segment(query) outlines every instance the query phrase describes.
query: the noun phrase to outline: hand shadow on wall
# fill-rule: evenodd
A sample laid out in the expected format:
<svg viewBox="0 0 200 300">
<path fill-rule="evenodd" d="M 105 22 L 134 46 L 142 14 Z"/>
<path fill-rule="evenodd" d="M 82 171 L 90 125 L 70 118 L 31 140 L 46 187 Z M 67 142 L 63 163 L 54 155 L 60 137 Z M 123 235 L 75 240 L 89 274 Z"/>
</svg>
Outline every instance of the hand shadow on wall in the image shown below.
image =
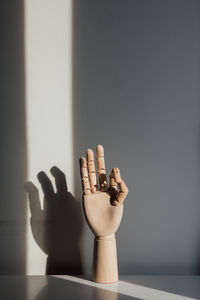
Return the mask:
<svg viewBox="0 0 200 300">
<path fill-rule="evenodd" d="M 51 173 L 55 179 L 55 183 L 57 191 L 55 192 L 51 181 L 46 174 L 42 170 L 38 175 L 38 179 L 41 185 L 44 195 L 44 207 L 42 210 L 39 197 L 39 192 L 35 185 L 31 182 L 26 183 L 25 188 L 28 193 L 31 214 L 30 223 L 33 236 L 37 244 L 44 253 L 48 255 L 46 266 L 46 275 L 57 274 L 62 274 L 77 275 L 83 273 L 80 249 L 80 244 L 79 246 L 83 225 L 83 221 L 80 202 L 79 203 L 67 189 L 67 185 L 65 175 L 60 169 L 54 166 L 50 169 Z"/>
</svg>

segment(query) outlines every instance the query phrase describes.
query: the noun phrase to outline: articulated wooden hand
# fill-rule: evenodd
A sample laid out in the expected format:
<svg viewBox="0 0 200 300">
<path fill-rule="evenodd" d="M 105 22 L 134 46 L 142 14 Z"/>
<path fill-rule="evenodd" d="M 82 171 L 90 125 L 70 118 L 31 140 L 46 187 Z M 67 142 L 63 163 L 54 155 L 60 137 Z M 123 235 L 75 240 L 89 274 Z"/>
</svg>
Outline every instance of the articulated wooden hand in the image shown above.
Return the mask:
<svg viewBox="0 0 200 300">
<path fill-rule="evenodd" d="M 94 282 L 108 283 L 113 282 L 118 280 L 117 256 L 116 251 L 116 245 L 115 234 L 121 222 L 123 211 L 123 202 L 128 193 L 128 189 L 124 182 L 121 178 L 119 169 L 115 168 L 111 170 L 109 178 L 109 187 L 107 182 L 103 147 L 99 145 L 97 148 L 97 162 L 99 185 L 97 183 L 93 151 L 90 149 L 87 150 L 87 161 L 83 156 L 80 160 L 80 164 L 83 192 L 83 204 L 85 216 L 88 224 L 95 236 L 93 263 L 93 273 L 92 278 Z"/>
</svg>

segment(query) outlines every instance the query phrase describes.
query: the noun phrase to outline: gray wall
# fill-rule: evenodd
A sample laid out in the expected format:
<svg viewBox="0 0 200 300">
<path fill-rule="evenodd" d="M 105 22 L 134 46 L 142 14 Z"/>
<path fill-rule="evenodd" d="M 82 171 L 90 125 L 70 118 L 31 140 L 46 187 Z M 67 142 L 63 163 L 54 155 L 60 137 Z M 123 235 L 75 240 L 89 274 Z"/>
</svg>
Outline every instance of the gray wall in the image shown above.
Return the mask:
<svg viewBox="0 0 200 300">
<path fill-rule="evenodd" d="M 1 73 L 0 78 L 0 140 L 1 144 L 0 149 L 0 164 L 1 168 L 0 177 L 0 275 L 5 274 L 24 274 L 26 270 L 26 202 L 23 185 L 26 179 L 26 148 L 25 125 L 25 99 L 24 58 L 24 14 L 23 1 L 10 1 L 2 0 L 0 3 L 0 66 Z"/>
<path fill-rule="evenodd" d="M 139 0 L 74 0 L 74 138 L 75 178 L 77 197 L 81 197 L 80 181 L 77 158 L 84 154 L 83 150 L 89 147 L 94 149 L 98 143 L 104 145 L 108 172 L 113 167 L 119 167 L 130 191 L 126 201 L 123 221 L 117 234 L 119 266 L 120 273 L 153 274 L 200 274 L 200 128 L 200 90 L 199 86 L 200 72 L 200 2 L 193 0 L 170 0 L 166 1 L 156 0 L 147 1 Z M 85 227 L 84 244 L 86 263 L 86 272 L 90 271 L 93 241 L 92 233 Z"/>
</svg>

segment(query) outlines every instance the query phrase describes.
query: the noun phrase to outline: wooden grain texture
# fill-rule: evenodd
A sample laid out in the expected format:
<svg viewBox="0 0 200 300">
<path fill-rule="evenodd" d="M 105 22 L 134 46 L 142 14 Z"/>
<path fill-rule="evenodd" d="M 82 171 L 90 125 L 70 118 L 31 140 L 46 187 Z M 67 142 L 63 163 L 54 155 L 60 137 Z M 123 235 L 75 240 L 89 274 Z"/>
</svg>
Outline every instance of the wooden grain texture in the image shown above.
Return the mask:
<svg viewBox="0 0 200 300">
<path fill-rule="evenodd" d="M 101 283 L 111 283 L 117 281 L 118 279 L 117 252 L 115 234 L 121 222 L 123 211 L 123 203 L 128 193 L 128 188 L 122 179 L 118 168 L 113 168 L 110 173 L 109 180 L 109 186 L 107 180 L 103 146 L 99 145 L 96 150 L 97 164 L 97 172 L 98 176 L 96 176 L 94 153 L 90 148 L 86 150 L 87 161 L 83 156 L 80 160 L 80 168 L 83 191 L 83 207 L 86 220 L 91 230 L 95 236 L 94 244 L 93 263 L 92 280 Z M 98 177 L 99 184 L 96 182 Z"/>
<path fill-rule="evenodd" d="M 115 235 L 111 235 L 111 236 L 100 238 L 96 237 L 94 241 L 93 265 L 92 275 L 92 279 L 94 282 L 101 283 L 112 283 L 118 281 L 118 271 L 117 252 Z"/>
</svg>

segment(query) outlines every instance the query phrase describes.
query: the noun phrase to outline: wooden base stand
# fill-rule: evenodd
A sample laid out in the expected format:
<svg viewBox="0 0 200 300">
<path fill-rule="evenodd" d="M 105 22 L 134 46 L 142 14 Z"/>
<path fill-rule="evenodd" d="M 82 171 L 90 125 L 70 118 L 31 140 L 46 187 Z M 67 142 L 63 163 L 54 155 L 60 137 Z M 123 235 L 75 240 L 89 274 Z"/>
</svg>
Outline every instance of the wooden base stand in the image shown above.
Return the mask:
<svg viewBox="0 0 200 300">
<path fill-rule="evenodd" d="M 99 283 L 112 283 L 118 281 L 118 271 L 117 256 L 116 241 L 114 233 L 113 235 L 102 237 L 95 237 L 94 242 L 93 264 L 92 279 L 92 281 Z"/>
</svg>

